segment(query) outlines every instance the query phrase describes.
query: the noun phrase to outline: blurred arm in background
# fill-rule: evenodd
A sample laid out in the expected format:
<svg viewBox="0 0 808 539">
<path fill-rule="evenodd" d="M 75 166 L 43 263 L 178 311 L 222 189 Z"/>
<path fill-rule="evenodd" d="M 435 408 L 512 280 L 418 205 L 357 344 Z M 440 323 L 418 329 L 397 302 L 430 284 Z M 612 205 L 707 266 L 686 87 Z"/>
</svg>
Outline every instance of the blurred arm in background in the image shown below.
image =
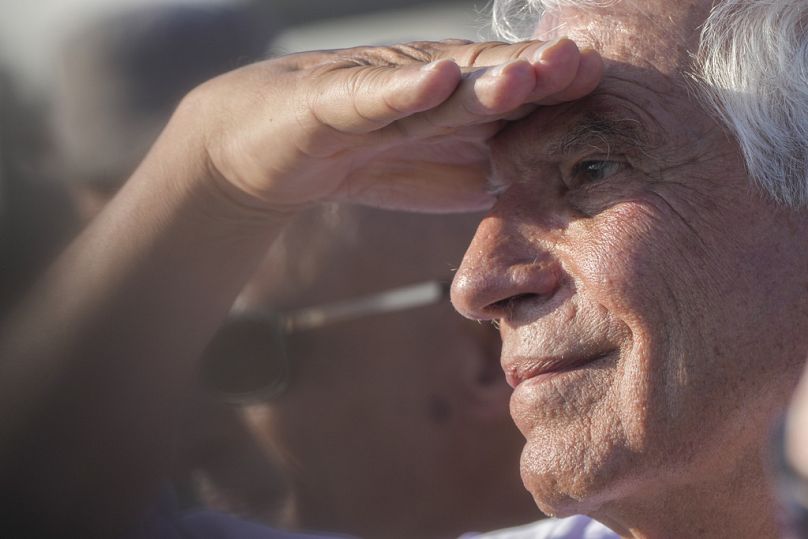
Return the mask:
<svg viewBox="0 0 808 539">
<path fill-rule="evenodd" d="M 179 400 L 195 359 L 226 313 L 233 300 L 285 223 L 301 208 L 326 200 L 340 200 L 394 208 L 462 212 L 487 206 L 491 199 L 485 192 L 488 138 L 502 128 L 502 120 L 523 117 L 537 104 L 579 99 L 598 83 L 602 64 L 595 53 L 580 53 L 572 42 L 564 39 L 542 50 L 537 42 L 509 46 L 451 42 L 296 55 L 250 66 L 204 84 L 185 98 L 150 153 L 118 195 L 65 254 L 10 323 L 2 329 L 0 377 L 0 478 L 4 525 L 34 535 L 109 537 L 124 531 L 143 511 L 169 468 Z M 477 68 L 476 76 L 461 78 L 461 67 Z"/>
</svg>

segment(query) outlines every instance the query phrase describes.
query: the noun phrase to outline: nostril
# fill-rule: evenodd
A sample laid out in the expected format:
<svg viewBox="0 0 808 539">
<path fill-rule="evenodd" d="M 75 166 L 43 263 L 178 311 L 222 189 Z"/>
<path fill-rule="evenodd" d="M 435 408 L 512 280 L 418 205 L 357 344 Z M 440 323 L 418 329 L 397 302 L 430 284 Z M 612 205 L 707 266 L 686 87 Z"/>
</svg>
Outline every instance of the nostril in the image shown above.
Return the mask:
<svg viewBox="0 0 808 539">
<path fill-rule="evenodd" d="M 493 314 L 496 314 L 499 318 L 504 314 L 510 314 L 515 305 L 519 303 L 534 301 L 542 297 L 538 294 L 534 293 L 524 293 L 511 296 L 502 300 L 489 304 L 486 310 Z"/>
</svg>

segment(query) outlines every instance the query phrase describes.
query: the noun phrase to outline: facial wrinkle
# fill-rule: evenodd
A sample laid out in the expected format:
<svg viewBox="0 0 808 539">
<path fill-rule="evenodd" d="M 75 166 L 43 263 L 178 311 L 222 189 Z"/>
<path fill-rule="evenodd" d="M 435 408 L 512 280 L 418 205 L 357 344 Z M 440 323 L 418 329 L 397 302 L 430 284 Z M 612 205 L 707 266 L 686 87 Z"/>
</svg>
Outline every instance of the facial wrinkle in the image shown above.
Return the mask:
<svg viewBox="0 0 808 539">
<path fill-rule="evenodd" d="M 588 150 L 600 151 L 604 153 L 610 153 L 610 148 L 617 147 L 639 153 L 645 151 L 647 144 L 638 120 L 626 118 L 622 119 L 613 118 L 593 112 L 587 112 L 578 122 L 574 124 L 545 150 L 548 155 L 557 158 L 584 153 Z"/>
</svg>

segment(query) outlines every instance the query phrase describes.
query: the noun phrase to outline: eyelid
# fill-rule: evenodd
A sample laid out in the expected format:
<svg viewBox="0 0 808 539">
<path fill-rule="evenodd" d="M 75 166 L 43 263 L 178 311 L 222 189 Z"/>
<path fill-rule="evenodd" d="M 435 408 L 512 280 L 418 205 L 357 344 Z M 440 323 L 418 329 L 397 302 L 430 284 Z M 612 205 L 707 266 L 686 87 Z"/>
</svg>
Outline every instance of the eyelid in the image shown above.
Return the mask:
<svg viewBox="0 0 808 539">
<path fill-rule="evenodd" d="M 629 160 L 623 154 L 599 153 L 595 153 L 568 160 L 561 168 L 561 174 L 565 185 L 570 189 L 581 187 L 582 183 L 577 181 L 574 177 L 579 168 L 583 164 L 589 162 L 602 162 L 615 163 L 621 165 L 621 170 L 615 173 L 621 172 L 626 167 L 630 166 Z"/>
</svg>

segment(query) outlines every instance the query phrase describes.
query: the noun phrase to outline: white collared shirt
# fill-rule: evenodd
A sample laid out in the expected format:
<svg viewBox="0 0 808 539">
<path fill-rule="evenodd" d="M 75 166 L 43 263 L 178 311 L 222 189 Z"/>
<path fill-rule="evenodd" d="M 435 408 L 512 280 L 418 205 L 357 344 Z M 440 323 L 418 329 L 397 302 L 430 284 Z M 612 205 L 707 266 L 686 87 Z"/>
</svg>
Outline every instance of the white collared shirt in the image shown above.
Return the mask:
<svg viewBox="0 0 808 539">
<path fill-rule="evenodd" d="M 617 534 L 602 524 L 583 515 L 577 515 L 572 517 L 560 519 L 549 519 L 526 525 L 482 534 L 466 534 L 460 539 L 620 539 Z"/>
</svg>

